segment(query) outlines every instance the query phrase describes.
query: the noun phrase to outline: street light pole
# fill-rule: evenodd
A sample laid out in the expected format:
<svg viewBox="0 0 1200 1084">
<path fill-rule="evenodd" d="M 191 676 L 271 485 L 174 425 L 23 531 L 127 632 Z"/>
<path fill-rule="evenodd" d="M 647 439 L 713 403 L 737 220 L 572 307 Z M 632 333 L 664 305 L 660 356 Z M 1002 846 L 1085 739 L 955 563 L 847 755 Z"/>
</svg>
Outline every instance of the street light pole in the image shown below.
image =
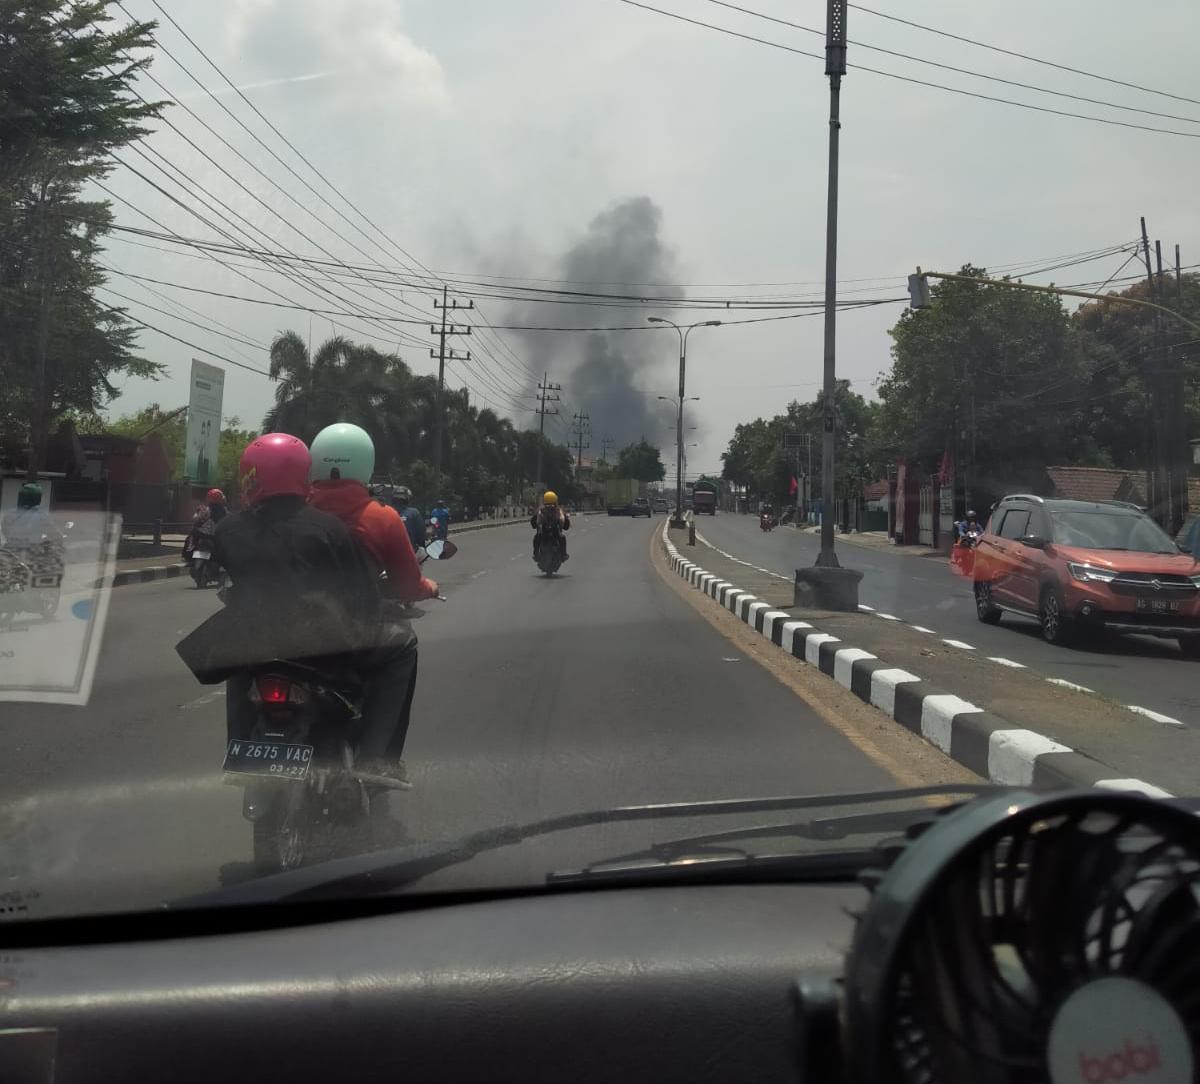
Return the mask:
<svg viewBox="0 0 1200 1084">
<path fill-rule="evenodd" d="M 826 72 L 830 82 L 829 148 L 827 208 L 824 333 L 822 480 L 821 549 L 816 562 L 819 567 L 838 568 L 839 562 L 835 551 L 833 503 L 835 468 L 836 317 L 837 287 L 836 279 L 837 255 L 839 139 L 840 133 L 840 83 L 846 69 L 846 0 L 828 0 L 826 56 Z"/>
<path fill-rule="evenodd" d="M 672 321 L 658 317 L 647 317 L 648 322 L 669 325 L 676 330 L 680 340 L 678 401 L 676 432 L 677 456 L 677 467 L 676 508 L 672 526 L 683 526 L 682 505 L 683 439 L 683 405 L 685 397 L 686 348 L 687 338 L 696 327 L 716 327 L 721 325 L 721 321 L 703 321 L 682 327 Z"/>
</svg>

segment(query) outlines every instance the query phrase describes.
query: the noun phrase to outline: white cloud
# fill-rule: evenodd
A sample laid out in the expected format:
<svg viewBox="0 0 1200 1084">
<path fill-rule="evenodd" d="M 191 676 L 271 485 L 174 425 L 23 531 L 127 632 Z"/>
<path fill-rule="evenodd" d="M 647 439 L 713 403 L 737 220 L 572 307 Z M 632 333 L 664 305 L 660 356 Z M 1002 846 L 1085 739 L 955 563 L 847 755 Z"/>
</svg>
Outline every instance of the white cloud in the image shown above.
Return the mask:
<svg viewBox="0 0 1200 1084">
<path fill-rule="evenodd" d="M 298 62 L 322 71 L 336 70 L 338 74 L 325 93 L 344 101 L 366 95 L 385 97 L 392 107 L 445 108 L 451 101 L 442 64 L 432 52 L 416 43 L 404 27 L 404 6 L 394 0 L 357 0 L 352 4 L 333 4 L 320 0 L 241 0 L 228 22 L 231 50 L 271 76 L 277 67 L 293 70 Z"/>
</svg>

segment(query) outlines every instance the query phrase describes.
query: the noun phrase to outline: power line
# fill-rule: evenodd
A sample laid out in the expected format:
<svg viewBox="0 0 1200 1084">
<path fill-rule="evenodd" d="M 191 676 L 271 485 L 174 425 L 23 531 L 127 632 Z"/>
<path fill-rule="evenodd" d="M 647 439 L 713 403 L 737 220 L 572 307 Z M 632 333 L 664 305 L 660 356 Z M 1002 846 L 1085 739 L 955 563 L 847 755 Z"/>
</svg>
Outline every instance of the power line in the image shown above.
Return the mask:
<svg viewBox="0 0 1200 1084">
<path fill-rule="evenodd" d="M 908 83 L 959 95 L 1044 113 L 1101 124 L 1200 140 L 1200 132 L 1187 132 L 1067 111 L 968 90 L 854 63 L 855 70 L 861 71 Z M 813 59 L 824 61 L 824 56 L 793 47 L 777 41 L 758 37 L 652 6 L 636 0 L 617 0 L 619 2 L 702 28 Z"/>
<path fill-rule="evenodd" d="M 911 21 L 900 17 L 875 10 L 856 3 L 848 3 L 850 7 L 868 14 L 953 40 L 1073 74 L 1079 75 L 1116 85 L 1200 106 L 1200 100 L 1091 72 L 991 44 Z"/>
<path fill-rule="evenodd" d="M 864 49 L 907 60 L 963 75 L 1094 105 L 1128 111 L 1169 120 L 1200 124 L 1200 119 L 1192 117 L 1161 112 L 1073 94 L 1020 81 L 981 73 L 860 41 L 849 39 L 848 44 Z M 777 17 L 723 0 L 707 0 L 712 4 L 794 29 L 825 37 L 825 31 Z"/>
</svg>

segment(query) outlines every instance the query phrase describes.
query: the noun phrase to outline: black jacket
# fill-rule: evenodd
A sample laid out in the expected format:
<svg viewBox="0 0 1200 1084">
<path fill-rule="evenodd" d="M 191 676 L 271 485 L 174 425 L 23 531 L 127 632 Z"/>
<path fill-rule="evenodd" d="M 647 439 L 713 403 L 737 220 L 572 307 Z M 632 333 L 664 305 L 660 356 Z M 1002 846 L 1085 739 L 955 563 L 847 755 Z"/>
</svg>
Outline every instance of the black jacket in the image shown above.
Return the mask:
<svg viewBox="0 0 1200 1084">
<path fill-rule="evenodd" d="M 180 643 L 177 650 L 196 676 L 207 682 L 222 680 L 237 669 L 278 658 L 301 660 L 365 650 L 382 642 L 378 573 L 343 521 L 307 505 L 302 498 L 282 497 L 267 500 L 253 509 L 228 515 L 218 525 L 213 537 L 213 559 L 228 572 L 232 581 L 225 606 Z"/>
</svg>

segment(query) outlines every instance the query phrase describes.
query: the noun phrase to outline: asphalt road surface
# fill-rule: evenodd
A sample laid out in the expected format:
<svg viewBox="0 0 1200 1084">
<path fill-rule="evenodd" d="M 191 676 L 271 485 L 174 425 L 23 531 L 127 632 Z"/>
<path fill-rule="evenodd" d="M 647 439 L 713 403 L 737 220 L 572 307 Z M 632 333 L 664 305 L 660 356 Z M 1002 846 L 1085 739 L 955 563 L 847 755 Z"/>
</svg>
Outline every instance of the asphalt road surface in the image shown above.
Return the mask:
<svg viewBox="0 0 1200 1084">
<path fill-rule="evenodd" d="M 422 604 L 419 685 L 406 755 L 414 790 L 393 798 L 389 808 L 409 840 L 443 840 L 499 823 L 617 804 L 883 789 L 913 778 L 913 762 L 903 771 L 826 720 L 705 617 L 651 563 L 651 535 L 663 522 L 578 516 L 569 537 L 572 558 L 555 579 L 540 577 L 530 558 L 530 531 L 517 526 L 463 534 L 454 560 L 430 566 L 450 601 Z M 91 703 L 83 708 L 6 703 L 0 730 L 0 903 L 34 916 L 82 910 L 141 908 L 247 878 L 252 832 L 241 816 L 241 788 L 223 785 L 224 689 L 200 686 L 176 658 L 173 645 L 219 605 L 213 591 L 195 591 L 187 577 L 115 589 Z M 568 869 L 705 827 L 693 822 L 587 829 L 503 850 L 431 879 L 435 885 L 539 883 L 550 870 Z M 916 769 L 938 773 L 927 746 Z"/>
<path fill-rule="evenodd" d="M 935 632 L 939 636 L 969 643 L 985 656 L 1008 658 L 1049 676 L 1069 680 L 1125 704 L 1137 704 L 1191 725 L 1200 725 L 1200 664 L 1183 659 L 1175 641 L 1142 636 L 1086 638 L 1069 647 L 1046 644 L 1035 621 L 1005 613 L 999 626 L 988 626 L 978 621 L 970 582 L 951 573 L 946 563 L 842 542 L 838 548 L 840 563 L 863 572 L 859 602 Z M 721 514 L 697 518 L 697 530 L 714 545 L 738 557 L 791 578 L 797 568 L 812 565 L 819 550 L 819 535 L 782 527 L 763 533 L 754 515 Z M 969 698 L 970 691 L 954 690 Z"/>
</svg>

